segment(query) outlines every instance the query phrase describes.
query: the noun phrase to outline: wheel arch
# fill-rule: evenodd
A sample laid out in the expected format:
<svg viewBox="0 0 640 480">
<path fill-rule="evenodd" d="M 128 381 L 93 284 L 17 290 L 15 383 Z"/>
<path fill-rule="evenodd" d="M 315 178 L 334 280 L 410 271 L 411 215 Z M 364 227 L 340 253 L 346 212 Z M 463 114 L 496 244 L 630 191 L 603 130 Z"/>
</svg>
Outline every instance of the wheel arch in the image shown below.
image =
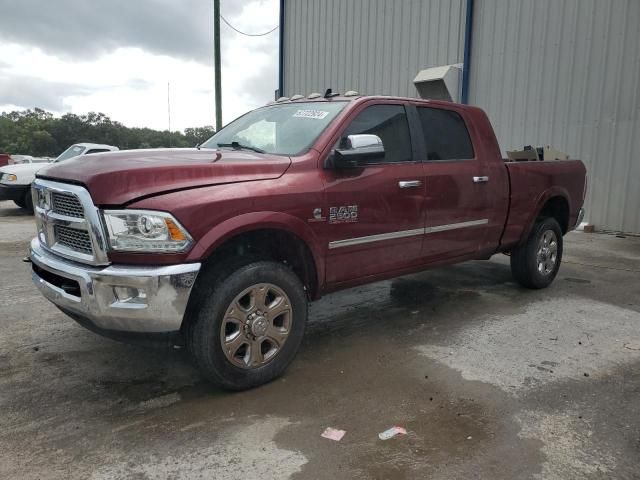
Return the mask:
<svg viewBox="0 0 640 480">
<path fill-rule="evenodd" d="M 320 254 L 320 244 L 318 238 L 307 224 L 298 218 L 279 212 L 255 212 L 237 216 L 219 224 L 206 234 L 194 247 L 191 254 L 194 261 L 202 261 L 204 269 L 229 256 L 248 254 L 260 256 L 288 264 L 304 284 L 310 299 L 315 299 L 319 297 L 324 277 L 324 265 L 323 258 Z"/>
<path fill-rule="evenodd" d="M 560 225 L 563 235 L 569 231 L 569 224 L 570 212 L 568 199 L 564 196 L 560 195 L 556 195 L 547 199 L 538 212 L 536 219 L 544 217 L 554 218 Z"/>
<path fill-rule="evenodd" d="M 536 207 L 527 222 L 519 243 L 521 245 L 525 242 L 531 233 L 537 220 L 544 217 L 550 217 L 556 219 L 560 225 L 563 236 L 569 231 L 570 209 L 569 194 L 565 189 L 556 186 L 545 191 L 538 199 L 536 203 Z"/>
</svg>

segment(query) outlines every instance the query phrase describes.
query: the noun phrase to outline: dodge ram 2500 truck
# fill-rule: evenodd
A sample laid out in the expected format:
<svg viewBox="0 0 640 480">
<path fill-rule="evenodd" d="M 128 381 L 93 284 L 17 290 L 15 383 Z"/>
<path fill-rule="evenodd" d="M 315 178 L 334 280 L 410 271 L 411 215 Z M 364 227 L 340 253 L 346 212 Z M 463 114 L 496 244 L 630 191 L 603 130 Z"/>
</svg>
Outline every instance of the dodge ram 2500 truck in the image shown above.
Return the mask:
<svg viewBox="0 0 640 480">
<path fill-rule="evenodd" d="M 581 221 L 587 174 L 581 161 L 504 162 L 487 115 L 479 108 L 446 102 L 390 97 L 343 96 L 281 101 L 255 110 L 230 123 L 197 149 L 170 149 L 111 152 L 63 162 L 40 171 L 32 189 L 38 231 L 30 250 L 33 280 L 44 296 L 68 315 L 95 332 L 118 339 L 169 342 L 186 347 L 206 378 L 227 389 L 243 389 L 262 384 L 281 374 L 297 353 L 305 330 L 308 303 L 331 291 L 445 265 L 509 252 L 514 279 L 527 288 L 546 288 L 557 274 L 563 252 L 563 236 Z"/>
</svg>

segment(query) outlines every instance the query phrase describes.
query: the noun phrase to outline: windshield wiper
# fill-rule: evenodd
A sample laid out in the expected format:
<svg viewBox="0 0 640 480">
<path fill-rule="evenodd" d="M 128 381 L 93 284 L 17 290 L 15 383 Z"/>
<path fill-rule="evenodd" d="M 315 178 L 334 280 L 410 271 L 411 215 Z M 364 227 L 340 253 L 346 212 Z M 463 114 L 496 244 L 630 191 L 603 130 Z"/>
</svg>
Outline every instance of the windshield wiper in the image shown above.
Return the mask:
<svg viewBox="0 0 640 480">
<path fill-rule="evenodd" d="M 230 147 L 237 150 L 246 149 L 244 150 L 249 150 L 253 151 L 257 153 L 265 153 L 265 151 L 261 149 L 254 147 L 246 145 L 244 145 L 236 141 L 234 141 L 230 143 L 218 143 L 217 146 L 220 147 Z"/>
</svg>

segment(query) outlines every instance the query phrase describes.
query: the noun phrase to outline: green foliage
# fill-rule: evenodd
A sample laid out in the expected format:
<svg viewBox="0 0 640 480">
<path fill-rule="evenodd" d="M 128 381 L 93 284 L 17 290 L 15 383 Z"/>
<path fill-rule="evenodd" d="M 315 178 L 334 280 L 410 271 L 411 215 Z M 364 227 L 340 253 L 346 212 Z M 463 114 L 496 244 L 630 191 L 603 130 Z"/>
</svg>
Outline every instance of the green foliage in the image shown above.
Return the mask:
<svg viewBox="0 0 640 480">
<path fill-rule="evenodd" d="M 205 141 L 215 133 L 213 127 L 209 126 L 185 129 L 184 133 L 177 131 L 159 131 L 146 128 L 129 128 L 101 113 L 91 112 L 85 115 L 66 114 L 56 119 L 52 114 L 41 109 L 36 108 L 32 110 L 7 112 L 0 113 L 0 153 L 55 157 L 73 143 L 86 142 L 114 145 L 122 149 L 173 147 L 192 147 Z"/>
</svg>

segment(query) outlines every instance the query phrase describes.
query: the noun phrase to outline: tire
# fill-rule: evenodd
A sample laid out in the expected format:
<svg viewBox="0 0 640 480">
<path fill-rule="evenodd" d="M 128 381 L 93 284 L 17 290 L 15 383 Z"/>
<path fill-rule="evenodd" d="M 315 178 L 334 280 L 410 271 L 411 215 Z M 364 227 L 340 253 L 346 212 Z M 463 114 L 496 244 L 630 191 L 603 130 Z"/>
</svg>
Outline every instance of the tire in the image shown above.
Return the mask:
<svg viewBox="0 0 640 480">
<path fill-rule="evenodd" d="M 29 213 L 34 214 L 33 205 L 31 191 L 30 187 L 25 194 L 23 202 L 25 204 L 21 207 L 25 209 L 29 212 Z"/>
<path fill-rule="evenodd" d="M 303 284 L 292 270 L 279 262 L 239 258 L 218 265 L 208 270 L 199 278 L 193 306 L 189 310 L 186 328 L 186 346 L 194 361 L 206 378 L 219 387 L 236 391 L 248 389 L 268 382 L 281 375 L 294 358 L 302 341 L 307 321 L 307 300 Z"/>
<path fill-rule="evenodd" d="M 23 199 L 15 200 L 14 201 L 14 202 L 18 207 L 23 209 L 25 208 L 24 199 L 23 197 Z"/>
<path fill-rule="evenodd" d="M 512 275 L 517 282 L 524 287 L 532 289 L 540 289 L 545 288 L 552 283 L 558 272 L 561 263 L 563 248 L 563 242 L 562 231 L 557 221 L 553 218 L 543 218 L 536 222 L 525 244 L 512 251 L 510 259 Z"/>
</svg>

